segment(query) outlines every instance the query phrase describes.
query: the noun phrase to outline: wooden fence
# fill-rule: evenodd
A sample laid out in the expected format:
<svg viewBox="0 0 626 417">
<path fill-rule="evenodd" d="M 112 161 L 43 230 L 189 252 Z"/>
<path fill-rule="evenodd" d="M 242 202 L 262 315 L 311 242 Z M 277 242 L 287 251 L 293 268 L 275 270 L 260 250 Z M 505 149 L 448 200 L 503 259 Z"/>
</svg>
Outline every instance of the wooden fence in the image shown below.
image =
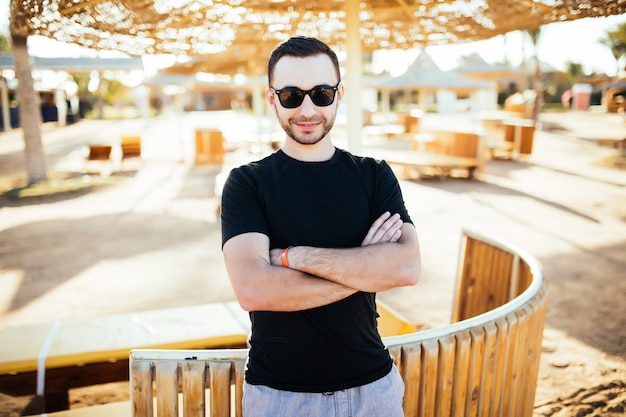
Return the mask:
<svg viewBox="0 0 626 417">
<path fill-rule="evenodd" d="M 463 235 L 451 325 L 384 339 L 405 383 L 404 411 L 407 417 L 489 416 L 510 417 L 532 417 L 546 307 L 545 283 L 541 266 L 534 258 L 518 248 L 475 232 L 464 231 Z M 242 416 L 242 390 L 247 349 L 229 350 L 133 350 L 130 356 L 130 371 L 132 416 L 139 417 L 166 416 L 209 416 L 213 417 Z"/>
</svg>

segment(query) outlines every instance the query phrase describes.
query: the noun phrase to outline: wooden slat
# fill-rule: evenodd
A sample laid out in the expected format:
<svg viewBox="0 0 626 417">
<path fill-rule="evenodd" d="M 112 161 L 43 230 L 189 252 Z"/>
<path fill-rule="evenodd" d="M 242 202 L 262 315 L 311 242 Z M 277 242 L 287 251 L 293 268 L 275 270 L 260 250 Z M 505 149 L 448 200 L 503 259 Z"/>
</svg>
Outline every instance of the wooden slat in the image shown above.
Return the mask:
<svg viewBox="0 0 626 417">
<path fill-rule="evenodd" d="M 469 368 L 471 353 L 471 339 L 469 333 L 465 332 L 456 335 L 456 346 L 455 359 L 454 380 L 453 389 L 451 417 L 461 417 L 465 416 L 467 398 L 469 375 Z"/>
<path fill-rule="evenodd" d="M 479 246 L 479 242 L 467 236 L 466 249 L 466 258 L 464 261 L 464 272 L 461 296 L 462 297 L 464 306 L 461 312 L 460 320 L 467 318 L 467 314 L 470 309 L 468 306 L 471 300 L 470 296 L 472 293 L 470 289 L 472 288 L 475 278 L 476 263 L 480 262 L 480 255 L 478 250 Z"/>
<path fill-rule="evenodd" d="M 473 316 L 480 314 L 489 310 L 495 296 L 494 292 L 499 282 L 493 282 L 494 270 L 496 266 L 495 262 L 496 258 L 496 254 L 491 246 L 480 243 L 479 246 L 481 250 L 480 263 L 480 269 L 476 271 L 476 288 L 477 292 L 474 296 L 476 300 L 474 309 L 469 313 Z"/>
<path fill-rule="evenodd" d="M 533 279 L 532 274 L 528 265 L 521 260 L 520 261 L 518 267 L 518 271 L 519 275 L 518 278 L 518 282 L 517 295 L 521 294 L 524 291 L 529 287 Z"/>
<path fill-rule="evenodd" d="M 471 312 L 472 316 L 478 315 L 490 310 L 496 303 L 496 294 L 501 281 L 494 279 L 494 275 L 498 272 L 496 271 L 498 255 L 494 248 L 488 245 L 481 243 L 481 270 L 477 272 L 478 292 L 475 297 L 478 301 L 475 309 Z"/>
<path fill-rule="evenodd" d="M 486 307 L 484 304 L 487 298 L 484 287 L 491 263 L 489 259 L 490 252 L 487 246 L 477 241 L 473 243 L 473 252 L 472 261 L 469 266 L 470 270 L 470 282 L 468 285 L 468 291 L 465 295 L 468 300 L 464 314 L 464 318 L 472 317 L 484 311 Z"/>
<path fill-rule="evenodd" d="M 517 292 L 520 284 L 519 281 L 520 275 L 519 270 L 520 262 L 520 258 L 518 255 L 514 255 L 514 259 L 513 261 L 512 268 L 509 275 L 510 277 L 510 286 L 509 299 L 514 299 L 518 295 Z"/>
<path fill-rule="evenodd" d="M 451 415 L 452 403 L 452 398 L 454 382 L 454 369 L 456 350 L 456 340 L 454 336 L 449 336 L 439 340 L 439 366 L 437 378 L 437 397 L 436 401 L 437 407 L 435 415 L 438 417 L 447 417 Z"/>
<path fill-rule="evenodd" d="M 160 417 L 174 417 L 178 416 L 178 363 L 171 361 L 168 362 L 164 361 L 155 363 L 155 373 L 157 396 L 157 415 Z"/>
<path fill-rule="evenodd" d="M 524 409 L 527 396 L 526 390 L 528 389 L 528 384 L 530 383 L 527 370 L 532 360 L 533 350 L 532 342 L 535 338 L 533 334 L 534 326 L 532 315 L 533 305 L 527 304 L 517 315 L 524 318 L 524 323 L 523 333 L 524 341 L 520 345 L 521 352 L 520 357 L 520 362 L 519 397 L 517 405 L 517 412 L 519 416 L 525 416 Z M 520 372 L 523 368 L 524 372 Z"/>
<path fill-rule="evenodd" d="M 504 395 L 506 394 L 506 383 L 505 378 L 508 359 L 509 326 L 508 322 L 504 317 L 495 322 L 497 329 L 497 352 L 496 369 L 495 373 L 493 403 L 491 408 L 494 416 L 498 416 L 502 415 L 502 407 Z"/>
<path fill-rule="evenodd" d="M 205 417 L 206 409 L 205 387 L 204 385 L 206 364 L 202 361 L 185 361 L 181 363 L 183 402 L 183 417 Z"/>
<path fill-rule="evenodd" d="M 513 268 L 513 255 L 504 251 L 494 248 L 497 252 L 497 261 L 495 262 L 498 268 L 493 277 L 497 290 L 495 291 L 494 302 L 490 309 L 493 309 L 504 304 L 512 299 L 510 296 L 512 282 L 510 278 Z"/>
<path fill-rule="evenodd" d="M 234 362 L 235 379 L 235 417 L 243 417 L 243 389 L 245 369 L 246 360 L 238 360 Z"/>
<path fill-rule="evenodd" d="M 489 310 L 493 302 L 497 288 L 500 283 L 498 281 L 492 282 L 493 276 L 495 272 L 494 269 L 496 265 L 497 254 L 492 247 L 481 242 L 479 244 L 480 252 L 480 269 L 476 271 L 477 292 L 474 296 L 476 300 L 474 307 L 469 313 L 472 317 Z"/>
<path fill-rule="evenodd" d="M 518 319 L 518 337 L 517 337 L 515 362 L 514 366 L 516 371 L 512 383 L 517 387 L 514 391 L 514 396 L 512 396 L 511 408 L 512 412 L 511 416 L 518 416 L 523 417 L 521 414 L 521 409 L 523 404 L 522 399 L 522 387 L 526 380 L 526 375 L 525 368 L 527 361 L 528 349 L 527 345 L 528 327 L 528 316 L 520 311 L 521 312 L 516 312 Z"/>
<path fill-rule="evenodd" d="M 231 362 L 219 361 L 209 361 L 209 372 L 210 378 L 209 382 L 210 394 L 210 417 L 230 417 L 230 392 L 231 370 Z"/>
<path fill-rule="evenodd" d="M 402 347 L 402 359 L 401 374 L 405 384 L 404 405 L 405 417 L 414 417 L 418 416 L 420 404 L 421 390 L 421 345 L 418 343 L 407 345 Z"/>
<path fill-rule="evenodd" d="M 469 375 L 467 396 L 468 396 L 466 411 L 466 417 L 474 416 L 478 416 L 479 405 L 481 394 L 481 383 L 485 343 L 484 338 L 484 330 L 481 328 L 475 328 L 470 331 L 471 339 L 471 352 L 469 370 Z"/>
<path fill-rule="evenodd" d="M 439 345 L 437 340 L 427 340 L 422 343 L 422 356 L 421 386 L 420 391 L 422 395 L 419 417 L 434 417 L 436 408 L 437 384 L 432 382 L 437 382 L 438 373 L 439 357 Z"/>
<path fill-rule="evenodd" d="M 462 321 L 465 317 L 466 305 L 468 300 L 467 296 L 468 292 L 467 288 L 471 280 L 470 278 L 471 272 L 470 267 L 473 260 L 474 252 L 475 240 L 465 236 L 463 238 L 463 253 L 460 260 L 459 271 L 459 275 L 457 278 L 455 296 L 455 300 L 453 308 L 452 322 Z"/>
<path fill-rule="evenodd" d="M 520 415 L 525 416 L 532 416 L 540 357 L 542 337 L 545 314 L 545 306 L 544 297 L 545 293 L 542 292 L 540 296 L 531 301 L 524 310 L 528 320 L 527 343 L 526 342 L 527 350 L 526 361 L 524 365 L 524 380 L 520 397 L 521 399 L 521 404 L 519 408 Z"/>
<path fill-rule="evenodd" d="M 507 342 L 507 361 L 503 380 L 504 384 L 503 388 L 502 411 L 501 415 L 505 417 L 508 416 L 513 416 L 511 408 L 512 398 L 517 387 L 517 370 L 515 369 L 517 345 L 518 333 L 518 317 L 514 314 L 510 314 L 506 318 L 508 324 L 509 334 Z"/>
<path fill-rule="evenodd" d="M 399 346 L 390 346 L 388 349 L 391 357 L 395 365 L 398 369 L 401 374 L 402 372 L 402 365 L 403 367 L 402 358 L 402 347 L 398 345 Z"/>
<path fill-rule="evenodd" d="M 477 314 L 492 310 L 504 304 L 510 300 L 510 290 L 511 282 L 510 278 L 511 274 L 513 256 L 509 253 L 484 243 L 480 243 L 488 254 L 488 262 L 490 265 L 489 278 L 485 280 L 487 282 L 485 291 L 488 295 L 488 303 L 484 306 L 484 310 Z"/>
<path fill-rule="evenodd" d="M 535 367 L 535 363 L 538 362 L 538 358 L 541 347 L 541 335 L 537 334 L 538 330 L 538 320 L 539 303 L 536 299 L 527 305 L 526 311 L 529 315 L 528 320 L 527 351 L 527 355 L 524 374 L 525 378 L 524 384 L 521 388 L 521 405 L 520 416 L 532 416 L 532 407 L 527 403 L 534 400 L 534 395 L 535 385 L 533 381 L 534 376 L 532 371 Z"/>
<path fill-rule="evenodd" d="M 472 251 L 471 262 L 468 266 L 468 274 L 466 278 L 468 280 L 465 287 L 467 291 L 463 295 L 466 299 L 465 308 L 463 312 L 462 318 L 465 319 L 473 316 L 475 311 L 478 309 L 477 305 L 480 301 L 478 284 L 479 286 L 479 279 L 484 263 L 484 246 L 480 244 L 481 243 L 476 241 L 472 243 Z"/>
<path fill-rule="evenodd" d="M 131 413 L 132 417 L 153 417 L 153 400 L 152 377 L 152 367 L 150 361 L 130 361 L 130 386 L 132 401 L 132 409 Z"/>
<path fill-rule="evenodd" d="M 483 326 L 484 334 L 484 357 L 482 367 L 480 384 L 481 388 L 478 415 L 482 417 L 488 417 L 492 415 L 493 399 L 495 390 L 494 387 L 497 361 L 498 347 L 497 341 L 498 339 L 498 330 L 494 322 Z"/>
<path fill-rule="evenodd" d="M 545 319 L 547 304 L 547 300 L 545 294 L 545 290 L 543 290 L 540 296 L 535 299 L 536 304 L 536 309 L 533 314 L 533 318 L 534 324 L 532 333 L 534 336 L 532 362 L 528 365 L 527 372 L 529 376 L 529 382 L 527 390 L 527 396 L 525 400 L 525 404 L 527 408 L 525 411 L 526 415 L 530 416 L 534 410 L 534 402 L 538 377 L 541 355 L 543 334 L 545 323 Z"/>
</svg>

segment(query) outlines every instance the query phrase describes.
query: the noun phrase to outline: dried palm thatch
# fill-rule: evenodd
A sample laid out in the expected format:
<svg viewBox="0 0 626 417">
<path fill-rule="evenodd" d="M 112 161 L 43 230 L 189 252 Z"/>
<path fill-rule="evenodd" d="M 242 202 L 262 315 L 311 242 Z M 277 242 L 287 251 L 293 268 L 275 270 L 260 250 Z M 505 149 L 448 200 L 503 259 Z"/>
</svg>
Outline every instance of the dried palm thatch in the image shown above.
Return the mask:
<svg viewBox="0 0 626 417">
<path fill-rule="evenodd" d="M 11 21 L 14 30 L 23 35 L 39 35 L 99 50 L 118 50 L 134 55 L 164 53 L 199 55 L 224 50 L 234 43 L 244 45 L 275 44 L 295 34 L 315 36 L 341 49 L 346 43 L 346 0 L 313 1 L 309 0 L 25 0 L 12 0 Z M 531 30 L 546 24 L 583 18 L 614 15 L 626 13 L 626 0 L 360 0 L 359 31 L 362 47 L 365 51 L 384 48 L 407 48 L 485 39 L 516 30 Z"/>
</svg>

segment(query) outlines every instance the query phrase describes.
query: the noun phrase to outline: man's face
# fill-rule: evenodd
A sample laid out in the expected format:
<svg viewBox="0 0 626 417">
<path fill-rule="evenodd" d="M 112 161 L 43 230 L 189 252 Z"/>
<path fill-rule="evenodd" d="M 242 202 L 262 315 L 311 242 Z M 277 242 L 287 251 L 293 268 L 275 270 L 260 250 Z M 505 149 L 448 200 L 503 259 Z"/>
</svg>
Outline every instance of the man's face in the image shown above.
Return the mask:
<svg viewBox="0 0 626 417">
<path fill-rule="evenodd" d="M 314 104 L 309 95 L 305 95 L 302 104 L 295 108 L 285 108 L 280 102 L 277 95 L 270 87 L 267 91 L 267 97 L 269 104 L 273 106 L 276 112 L 279 122 L 289 137 L 301 144 L 316 144 L 324 138 L 333 127 L 339 102 L 343 95 L 343 86 L 339 85 L 333 103 L 327 106 L 319 106 Z M 279 90 L 289 87 L 296 87 L 302 90 L 308 90 L 318 86 L 333 87 L 337 85 L 338 81 L 333 64 L 328 56 L 322 54 L 304 58 L 287 56 L 280 59 L 276 64 L 273 75 L 272 89 Z"/>
</svg>

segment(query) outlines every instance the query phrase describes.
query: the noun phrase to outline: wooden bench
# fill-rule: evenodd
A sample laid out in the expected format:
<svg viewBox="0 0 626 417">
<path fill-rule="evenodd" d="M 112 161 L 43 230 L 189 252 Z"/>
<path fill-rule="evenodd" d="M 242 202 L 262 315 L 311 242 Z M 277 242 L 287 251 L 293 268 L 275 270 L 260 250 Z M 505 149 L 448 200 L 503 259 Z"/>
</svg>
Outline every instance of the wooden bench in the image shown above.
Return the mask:
<svg viewBox="0 0 626 417">
<path fill-rule="evenodd" d="M 610 148 L 617 149 L 621 155 L 626 155 L 626 136 L 623 137 L 606 137 L 596 138 L 596 142 L 598 146 L 608 147 Z"/>
<path fill-rule="evenodd" d="M 111 161 L 112 146 L 108 145 L 89 145 L 89 152 L 87 158 L 88 161 Z"/>
<path fill-rule="evenodd" d="M 420 130 L 421 112 L 401 113 L 375 113 L 364 111 L 364 115 L 370 115 L 364 118 L 364 134 L 380 138 L 384 138 L 390 140 L 399 141 L 408 139 L 409 140 L 416 134 L 418 134 Z"/>
<path fill-rule="evenodd" d="M 473 176 L 478 164 L 475 159 L 442 155 L 434 153 L 428 153 L 411 151 L 386 150 L 373 152 L 370 155 L 378 159 L 385 160 L 388 164 L 401 166 L 404 170 L 404 175 L 410 178 L 415 176 L 422 177 L 436 177 L 443 178 L 451 176 L 454 171 L 464 171 L 469 179 Z"/>
<path fill-rule="evenodd" d="M 142 141 L 141 136 L 135 135 L 123 135 L 120 141 L 121 155 L 122 161 L 128 158 L 140 158 L 142 151 Z"/>
<path fill-rule="evenodd" d="M 88 145 L 88 151 L 85 162 L 85 169 L 87 172 L 98 172 L 102 175 L 107 175 L 111 173 L 113 166 L 112 152 L 113 148 L 111 145 L 106 145 L 94 144 L 92 145 Z M 96 164 L 98 171 L 94 171 L 93 165 Z"/>
<path fill-rule="evenodd" d="M 0 329 L 0 392 L 14 396 L 35 394 L 43 396 L 45 411 L 53 411 L 67 409 L 69 405 L 68 392 L 71 388 L 128 380 L 128 352 L 135 347 L 185 349 L 231 347 L 245 347 L 249 331 L 249 317 L 236 302 L 201 305 L 61 321 Z"/>
<path fill-rule="evenodd" d="M 534 137 L 536 128 L 533 120 L 521 118 L 510 118 L 506 119 L 497 119 L 483 120 L 483 125 L 488 136 L 487 145 L 493 158 L 508 159 L 518 159 L 523 155 L 529 155 L 533 152 Z"/>
<path fill-rule="evenodd" d="M 419 133 L 420 129 L 419 124 L 420 126 L 420 117 L 415 115 L 409 114 L 398 114 L 398 122 L 404 129 L 404 134 L 415 134 Z"/>
<path fill-rule="evenodd" d="M 384 339 L 405 382 L 404 410 L 407 417 L 440 416 L 532 417 L 546 307 L 546 289 L 541 266 L 533 257 L 513 246 L 475 232 L 464 231 L 459 264 L 452 323 L 442 327 Z M 158 416 L 201 415 L 215 417 L 242 416 L 242 398 L 246 349 L 214 350 L 132 350 L 130 355 L 132 417 L 153 417 L 155 409 Z"/>
<path fill-rule="evenodd" d="M 395 150 L 379 149 L 370 151 L 370 155 L 378 159 L 382 159 L 392 165 L 398 165 L 404 168 L 406 176 L 412 177 L 415 172 L 420 177 L 432 176 L 442 178 L 447 177 L 458 171 L 465 173 L 466 178 L 472 178 L 476 170 L 482 169 L 484 164 L 483 157 L 483 147 L 482 136 L 478 133 L 435 130 L 412 135 L 411 150 Z"/>
<path fill-rule="evenodd" d="M 195 132 L 195 164 L 210 163 L 222 163 L 225 155 L 224 140 L 222 132 L 218 129 L 197 129 Z"/>
</svg>

